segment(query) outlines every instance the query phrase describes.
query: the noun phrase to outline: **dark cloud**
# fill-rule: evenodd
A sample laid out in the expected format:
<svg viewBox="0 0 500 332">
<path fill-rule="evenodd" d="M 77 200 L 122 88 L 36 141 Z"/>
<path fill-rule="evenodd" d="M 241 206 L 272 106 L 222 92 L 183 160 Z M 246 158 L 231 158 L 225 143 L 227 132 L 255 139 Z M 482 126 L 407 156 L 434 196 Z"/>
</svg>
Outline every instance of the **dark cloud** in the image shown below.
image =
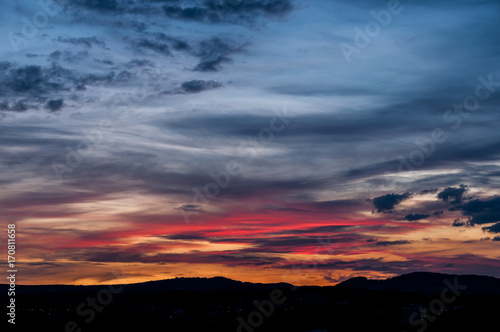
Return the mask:
<svg viewBox="0 0 500 332">
<path fill-rule="evenodd" d="M 252 1 L 232 1 L 238 3 L 242 4 L 238 6 L 233 6 L 234 8 L 238 8 L 239 12 L 261 12 L 271 16 L 281 16 L 291 11 L 293 7 L 291 1 L 287 0 L 256 0 Z"/>
<path fill-rule="evenodd" d="M 60 110 L 63 106 L 63 99 L 52 99 L 54 100 L 49 100 L 46 105 L 46 108 L 50 110 L 52 112 Z"/>
<path fill-rule="evenodd" d="M 500 241 L 500 236 L 496 236 L 491 240 L 494 241 Z"/>
<path fill-rule="evenodd" d="M 50 53 L 47 59 L 51 62 L 62 61 L 73 63 L 78 62 L 79 62 L 88 57 L 89 54 L 87 50 L 80 51 L 76 52 L 68 51 L 58 51 L 60 50 Z"/>
<path fill-rule="evenodd" d="M 98 86 L 123 82 L 128 73 L 130 79 L 133 75 L 126 71 L 122 71 L 117 76 L 114 71 L 86 73 L 60 66 L 58 63 L 54 62 L 48 66 L 31 65 L 23 66 L 10 63 L 1 63 L 4 70 L 0 70 L 0 110 L 20 112 L 30 109 L 46 109 L 50 111 L 59 110 L 62 105 L 58 100 L 72 100 L 78 102 L 79 98 L 88 95 L 84 92 L 87 86 Z M 49 57 L 52 57 L 63 60 L 73 61 L 80 55 L 69 52 L 54 51 Z"/>
<path fill-rule="evenodd" d="M 214 23 L 225 22 L 235 24 L 246 24 L 255 22 L 259 16 L 271 18 L 284 16 L 290 12 L 293 8 L 291 1 L 287 0 L 259 0 L 247 1 L 207 0 L 198 6 L 194 5 L 183 6 L 175 4 L 167 5 L 163 6 L 163 13 L 168 17 L 181 20 L 195 21 L 207 23 Z"/>
<path fill-rule="evenodd" d="M 420 260 L 414 260 L 390 262 L 384 262 L 380 259 L 359 259 L 361 260 L 345 261 L 336 261 L 323 263 L 313 264 L 313 268 L 321 270 L 344 270 L 351 269 L 355 271 L 373 271 L 394 272 L 401 273 L 401 272 L 409 269 L 418 270 Z M 297 269 L 298 265 L 284 265 L 279 268 L 288 269 Z"/>
<path fill-rule="evenodd" d="M 184 92 L 191 93 L 195 93 L 207 90 L 218 88 L 223 86 L 222 83 L 211 80 L 210 81 L 200 80 L 190 80 L 192 81 L 184 82 L 181 86 Z"/>
<path fill-rule="evenodd" d="M 461 203 L 463 199 L 463 195 L 469 190 L 468 186 L 461 184 L 459 188 L 453 187 L 449 187 L 443 190 L 442 192 L 438 193 L 437 197 L 445 202 L 448 202 L 455 205 L 455 204 L 459 204 Z"/>
<path fill-rule="evenodd" d="M 0 110 L 6 111 L 21 112 L 27 111 L 30 108 L 36 108 L 36 104 L 31 107 L 27 104 L 27 99 L 23 99 L 25 100 L 17 100 L 9 102 L 10 101 L 4 101 L 6 100 L 0 102 Z"/>
<path fill-rule="evenodd" d="M 117 9 L 118 7 L 118 2 L 115 0 L 77 0 L 72 3 L 89 9 L 103 11 L 113 11 Z"/>
<path fill-rule="evenodd" d="M 429 194 L 433 194 L 439 191 L 437 190 L 439 189 L 427 189 L 420 191 L 421 196 L 422 195 Z"/>
<path fill-rule="evenodd" d="M 231 62 L 232 60 L 230 54 L 242 51 L 247 44 L 240 45 L 230 39 L 224 39 L 215 37 L 210 39 L 200 42 L 197 49 L 193 54 L 200 58 L 200 61 L 193 70 L 202 72 L 217 71 L 219 70 L 221 64 Z"/>
<path fill-rule="evenodd" d="M 128 81 L 134 77 L 134 74 L 126 70 L 122 70 L 117 76 L 116 74 L 115 81 L 118 82 L 124 82 Z"/>
<path fill-rule="evenodd" d="M 464 222 L 459 218 L 455 220 L 454 221 L 452 224 L 453 227 L 461 227 L 466 225 L 466 223 Z"/>
<path fill-rule="evenodd" d="M 397 241 L 377 241 L 375 244 L 375 246 L 387 246 L 402 245 L 409 244 L 412 242 L 410 241 L 404 240 L 401 240 Z"/>
<path fill-rule="evenodd" d="M 431 215 L 423 214 L 408 214 L 402 219 L 404 220 L 411 221 L 415 221 L 425 219 L 429 217 Z"/>
<path fill-rule="evenodd" d="M 91 37 L 76 37 L 68 38 L 58 37 L 58 38 L 54 40 L 61 43 L 71 44 L 72 45 L 79 46 L 83 46 L 87 48 L 91 48 L 93 46 L 98 46 L 102 48 L 106 49 L 106 45 L 104 41 L 101 39 L 95 36 Z"/>
<path fill-rule="evenodd" d="M 271 257 L 255 254 L 250 254 L 235 252 L 227 252 L 223 254 L 216 252 L 197 252 L 177 254 L 172 254 L 168 253 L 152 255 L 148 254 L 148 250 L 151 250 L 154 246 L 146 244 L 144 245 L 138 245 L 134 247 L 129 247 L 125 249 L 120 249 L 112 247 L 102 248 L 96 248 L 92 250 L 79 250 L 73 254 L 70 250 L 60 255 L 68 257 L 76 261 L 107 262 L 123 262 L 158 263 L 162 264 L 167 263 L 184 263 L 221 264 L 229 266 L 264 266 L 276 264 L 285 260 L 279 257 Z"/>
<path fill-rule="evenodd" d="M 164 236 L 165 238 L 173 240 L 205 240 L 207 239 L 203 237 L 198 235 L 182 234 L 175 234 L 177 235 L 172 235 Z"/>
<path fill-rule="evenodd" d="M 177 19 L 186 20 L 205 21 L 209 19 L 215 21 L 216 16 L 212 15 L 215 14 L 209 9 L 202 7 L 187 7 L 183 8 L 178 6 L 164 6 L 163 10 L 166 16 Z"/>
<path fill-rule="evenodd" d="M 183 211 L 190 212 L 201 212 L 203 207 L 202 205 L 192 204 L 185 204 L 178 208 L 178 209 Z"/>
<path fill-rule="evenodd" d="M 171 19 L 212 24 L 227 23 L 241 25 L 252 25 L 265 19 L 280 18 L 292 11 L 294 8 L 290 0 L 254 0 L 250 1 L 232 0 L 204 0 L 194 1 L 166 0 L 145 0 L 139 1 L 117 0 L 78 0 L 67 4 L 67 7 L 75 6 L 98 12 L 104 15 L 124 15 L 128 14 L 137 15 L 145 15 L 149 16 L 158 15 L 165 16 Z M 157 21 L 161 21 L 160 17 Z"/>
<path fill-rule="evenodd" d="M 478 199 L 466 203 L 461 205 L 454 208 L 454 210 L 458 210 L 462 211 L 463 215 L 468 216 L 469 218 L 468 222 L 471 226 L 484 224 L 500 222 L 500 197 L 496 197 L 489 200 L 482 201 Z"/>
<path fill-rule="evenodd" d="M 138 67 L 154 67 L 154 63 L 152 61 L 144 59 L 131 59 L 127 64 L 127 66 Z"/>
<path fill-rule="evenodd" d="M 61 68 L 55 65 L 48 68 L 43 68 L 39 66 L 30 65 L 26 66 L 19 66 L 9 63 L 3 63 L 0 67 L 5 70 L 0 70 L 0 109 L 5 110 L 19 112 L 25 111 L 29 109 L 36 109 L 45 103 L 46 96 L 52 93 L 69 89 L 66 84 L 68 72 L 64 72 Z"/>
<path fill-rule="evenodd" d="M 488 227 L 483 227 L 482 229 L 485 231 L 492 233 L 500 233 L 500 223 L 497 223 L 493 225 Z"/>
<path fill-rule="evenodd" d="M 161 41 L 151 39 L 143 38 L 138 38 L 140 39 L 136 39 L 130 40 L 131 45 L 137 50 L 141 50 L 148 49 L 167 56 L 172 56 L 169 45 L 168 44 Z"/>
<path fill-rule="evenodd" d="M 356 227 L 357 226 L 345 225 L 331 225 L 329 226 L 323 226 L 304 229 L 296 230 L 281 231 L 280 234 L 294 234 L 298 235 L 303 234 L 319 234 L 323 235 L 331 233 L 341 233 L 352 232 Z"/>
<path fill-rule="evenodd" d="M 186 41 L 182 41 L 181 39 L 173 37 L 168 36 L 168 38 L 166 35 L 165 39 L 170 42 L 171 46 L 174 50 L 181 51 L 190 51 L 191 47 Z"/>
<path fill-rule="evenodd" d="M 344 281 L 350 278 L 349 276 L 345 276 L 331 277 L 330 275 L 326 275 L 322 277 L 324 278 L 323 279 L 332 283 L 336 283 Z"/>
<path fill-rule="evenodd" d="M 272 238 L 250 238 L 238 241 L 245 243 L 252 244 L 252 246 L 241 250 L 244 252 L 250 252 L 254 253 L 259 252 L 271 252 L 275 253 L 298 252 L 305 250 L 314 250 L 319 251 L 319 253 L 331 254 L 338 251 L 346 250 L 350 246 L 348 245 L 344 248 L 331 247 L 335 244 L 347 244 L 354 245 L 355 243 L 362 244 L 365 240 L 365 236 L 360 234 L 348 233 L 343 234 L 333 234 L 329 236 L 320 235 L 310 236 L 312 235 L 292 236 L 287 236 Z"/>
<path fill-rule="evenodd" d="M 385 195 L 378 197 L 376 197 L 372 200 L 375 207 L 377 209 L 376 212 L 392 212 L 395 206 L 403 201 L 408 199 L 411 197 L 411 193 L 407 192 L 403 194 L 393 194 L 395 193 Z"/>
<path fill-rule="evenodd" d="M 38 92 L 42 92 L 46 87 L 43 85 L 48 85 L 57 86 L 56 83 L 52 83 L 46 82 L 49 77 L 42 72 L 42 68 L 39 66 L 30 65 L 22 67 L 9 70 L 9 75 L 2 80 L 2 84 L 14 92 L 31 92 L 34 90 Z"/>
<path fill-rule="evenodd" d="M 194 47 L 190 46 L 188 42 L 175 37 L 168 36 L 163 33 L 147 33 L 148 37 L 138 38 L 133 39 L 125 38 L 136 51 L 143 52 L 150 50 L 168 56 L 173 56 L 172 50 L 184 53 L 184 56 L 193 56 L 199 59 L 198 64 L 192 69 L 196 71 L 206 72 L 217 71 L 221 69 L 222 64 L 232 62 L 231 54 L 241 52 L 247 44 L 240 44 L 229 38 L 222 38 L 214 37 L 201 41 Z M 196 92 L 195 90 L 201 87 L 201 80 L 196 87 L 194 81 L 186 85 L 186 92 Z M 219 87 L 219 82 L 207 81 L 207 83 L 200 91 L 210 88 L 214 88 Z M 134 65 L 147 65 L 139 60 L 135 60 Z"/>
<path fill-rule="evenodd" d="M 11 96 L 41 97 L 53 92 L 64 91 L 69 91 L 79 85 L 92 84 L 105 81 L 111 81 L 114 76 L 114 71 L 104 75 L 88 74 L 82 74 L 72 70 L 69 70 L 56 64 L 46 67 L 32 65 L 24 66 L 16 66 L 10 63 L 6 71 L 0 71 L 0 97 Z"/>
</svg>

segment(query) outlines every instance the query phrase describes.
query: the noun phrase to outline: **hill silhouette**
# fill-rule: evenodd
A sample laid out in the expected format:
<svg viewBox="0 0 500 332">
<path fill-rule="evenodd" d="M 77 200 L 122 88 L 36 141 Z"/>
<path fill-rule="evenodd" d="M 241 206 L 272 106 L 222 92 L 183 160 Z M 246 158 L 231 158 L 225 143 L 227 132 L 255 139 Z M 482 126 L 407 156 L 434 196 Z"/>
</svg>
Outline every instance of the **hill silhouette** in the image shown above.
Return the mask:
<svg viewBox="0 0 500 332">
<path fill-rule="evenodd" d="M 259 283 L 243 282 L 223 277 L 202 278 L 198 277 L 186 278 L 180 278 L 168 279 L 129 284 L 116 284 L 116 286 L 124 286 L 124 292 L 133 293 L 165 292 L 168 291 L 195 291 L 218 292 L 248 291 L 257 290 L 267 290 L 287 288 L 293 287 L 293 285 L 286 283 Z M 17 285 L 17 291 L 21 294 L 40 293 L 67 292 L 88 291 L 101 289 L 104 285 L 91 285 L 87 286 L 79 285 Z M 7 289 L 7 285 L 0 285 L 0 291 L 4 292 L 3 288 Z"/>
<path fill-rule="evenodd" d="M 488 276 L 472 275 L 458 275 L 424 272 L 416 272 L 407 274 L 384 280 L 369 280 L 364 277 L 360 277 L 352 278 L 340 283 L 336 287 L 358 288 L 359 289 L 384 291 L 401 292 L 411 292 L 425 294 L 434 294 L 440 292 L 445 287 L 444 283 L 445 279 L 452 283 L 457 279 L 458 284 L 467 286 L 461 293 L 468 294 L 500 294 L 500 279 Z"/>
<path fill-rule="evenodd" d="M 474 275 L 459 275 L 419 272 L 407 274 L 384 280 L 370 280 L 362 277 L 352 278 L 334 286 L 304 286 L 296 287 L 286 283 L 267 284 L 243 282 L 222 277 L 206 278 L 179 278 L 122 285 L 102 285 L 84 286 L 62 285 L 17 285 L 16 292 L 17 328 L 24 331 L 43 329 L 49 331 L 91 331 L 95 332 L 156 330 L 179 331 L 263 332 L 286 331 L 308 332 L 313 331 L 353 331 L 416 332 L 426 324 L 426 332 L 488 331 L 497 324 L 497 316 L 500 309 L 500 279 Z M 435 302 L 442 299 L 443 288 L 449 287 L 445 283 L 467 288 L 458 294 L 448 289 L 445 302 Z M 1 284 L 0 289 L 0 301 L 7 303 L 7 285 Z M 436 305 L 442 306 L 440 315 L 432 313 Z M 426 314 L 422 314 L 422 309 L 428 310 Z"/>
<path fill-rule="evenodd" d="M 456 277 L 459 284 L 468 286 L 462 293 L 467 294 L 500 294 L 500 279 L 488 276 L 472 275 L 459 275 L 424 272 L 415 272 L 383 280 L 371 280 L 364 277 L 355 277 L 342 282 L 332 287 L 343 288 L 354 288 L 375 291 L 408 292 L 427 294 L 439 293 L 444 287 L 444 280 L 453 283 Z M 185 277 L 128 284 L 119 284 L 115 286 L 124 286 L 125 291 L 129 293 L 142 293 L 176 291 L 228 292 L 248 291 L 257 290 L 262 291 L 295 287 L 288 283 L 259 283 L 243 282 L 219 276 L 210 278 L 190 277 Z M 75 292 L 85 290 L 100 290 L 104 285 L 92 285 L 88 286 L 78 285 L 17 285 L 17 291 L 21 294 L 28 293 Z M 5 292 L 8 285 L 0 284 L 0 292 Z M 317 286 L 301 286 L 305 287 L 319 287 Z"/>
</svg>

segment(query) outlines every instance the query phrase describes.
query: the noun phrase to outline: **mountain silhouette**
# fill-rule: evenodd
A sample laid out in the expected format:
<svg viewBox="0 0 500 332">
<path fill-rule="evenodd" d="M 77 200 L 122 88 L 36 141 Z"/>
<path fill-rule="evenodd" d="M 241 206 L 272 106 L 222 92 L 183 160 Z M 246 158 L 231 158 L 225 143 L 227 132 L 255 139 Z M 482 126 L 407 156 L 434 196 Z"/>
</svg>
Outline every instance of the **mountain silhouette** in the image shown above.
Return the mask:
<svg viewBox="0 0 500 332">
<path fill-rule="evenodd" d="M 425 294 L 431 294 L 438 293 L 446 286 L 445 282 L 446 280 L 452 284 L 456 283 L 467 288 L 461 292 L 465 294 L 500 294 L 500 279 L 492 277 L 475 275 L 457 275 L 436 273 L 424 272 L 413 272 L 415 273 L 406 274 L 384 280 L 370 280 L 364 277 L 358 277 L 349 279 L 337 285 L 336 287 L 355 288 L 369 290 L 401 292 L 411 292 Z"/>
<path fill-rule="evenodd" d="M 492 277 L 476 275 L 458 275 L 424 272 L 415 272 L 383 280 L 371 280 L 364 277 L 355 277 L 337 284 L 334 288 L 348 288 L 370 290 L 374 291 L 407 292 L 426 294 L 432 294 L 439 293 L 445 286 L 445 280 L 453 284 L 456 278 L 458 284 L 468 287 L 462 293 L 467 294 L 500 294 L 500 279 Z M 184 277 L 178 278 L 119 285 L 124 287 L 126 293 L 143 293 L 173 291 L 194 291 L 215 292 L 260 291 L 290 288 L 294 286 L 288 283 L 259 283 L 243 282 L 223 277 L 202 278 L 196 277 L 191 278 Z M 101 290 L 102 285 L 79 286 L 75 285 L 18 285 L 17 290 L 19 294 L 30 293 L 76 292 L 86 290 Z M 0 287 L 1 292 L 7 292 L 7 285 L 3 284 Z"/>
<path fill-rule="evenodd" d="M 118 284 L 115 286 L 124 286 L 124 291 L 128 293 L 143 293 L 173 291 L 195 291 L 218 292 L 250 291 L 255 290 L 268 290 L 289 288 L 294 286 L 287 283 L 254 283 L 238 281 L 223 277 L 204 278 L 194 277 L 192 278 L 178 278 L 161 280 L 130 284 Z M 92 285 L 88 286 L 78 285 L 17 285 L 17 292 L 20 294 L 64 292 L 76 292 L 84 290 L 98 290 L 102 288 L 102 285 Z M 0 291 L 7 292 L 7 285 L 3 284 L 0 287 Z"/>
</svg>

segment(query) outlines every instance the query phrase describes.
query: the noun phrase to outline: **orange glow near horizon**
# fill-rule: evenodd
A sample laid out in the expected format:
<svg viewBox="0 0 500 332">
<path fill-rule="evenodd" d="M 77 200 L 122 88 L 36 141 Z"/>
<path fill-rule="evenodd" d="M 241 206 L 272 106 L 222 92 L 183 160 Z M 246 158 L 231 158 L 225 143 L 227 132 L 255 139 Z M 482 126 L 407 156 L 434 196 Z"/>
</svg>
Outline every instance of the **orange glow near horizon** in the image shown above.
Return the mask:
<svg viewBox="0 0 500 332">
<path fill-rule="evenodd" d="M 253 206 L 251 212 L 240 209 L 223 215 L 197 214 L 194 222 L 187 224 L 179 221 L 180 215 L 141 215 L 139 211 L 119 213 L 117 209 L 110 214 L 92 211 L 80 213 L 73 217 L 39 219 L 28 218 L 17 223 L 19 244 L 23 244 L 19 253 L 19 284 L 76 284 L 80 285 L 134 283 L 180 277 L 210 277 L 221 276 L 241 281 L 267 283 L 288 282 L 297 285 L 334 285 L 347 278 L 361 276 L 379 279 L 417 270 L 457 273 L 464 271 L 478 261 L 494 270 L 500 267 L 496 255 L 482 238 L 486 235 L 478 228 L 449 228 L 449 217 L 436 216 L 424 221 L 406 221 L 389 214 L 368 214 L 356 207 L 337 211 L 270 211 L 264 207 L 260 211 Z M 91 222 L 80 228 L 80 221 L 88 218 L 109 221 L 93 226 Z M 405 208 L 411 209 L 427 201 L 423 199 L 404 204 Z M 39 228 L 41 224 L 51 228 Z"/>
</svg>

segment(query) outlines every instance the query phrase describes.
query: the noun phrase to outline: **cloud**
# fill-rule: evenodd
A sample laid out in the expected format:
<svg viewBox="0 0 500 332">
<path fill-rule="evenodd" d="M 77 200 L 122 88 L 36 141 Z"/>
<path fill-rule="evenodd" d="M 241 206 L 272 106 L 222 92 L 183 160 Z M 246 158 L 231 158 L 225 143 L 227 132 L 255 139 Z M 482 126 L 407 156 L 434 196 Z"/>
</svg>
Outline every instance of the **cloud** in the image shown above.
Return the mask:
<svg viewBox="0 0 500 332">
<path fill-rule="evenodd" d="M 375 242 L 375 246 L 388 246 L 401 245 L 410 244 L 411 242 L 412 241 L 403 240 L 400 240 L 396 241 L 379 241 Z"/>
<path fill-rule="evenodd" d="M 150 255 L 147 250 L 160 249 L 150 245 L 137 245 L 135 246 L 129 246 L 124 249 L 118 248 L 111 246 L 96 248 L 92 250 L 79 250 L 73 253 L 70 249 L 61 253 L 61 257 L 67 257 L 77 261 L 104 262 L 143 263 L 158 263 L 162 264 L 169 263 L 211 264 L 220 264 L 228 266 L 270 266 L 277 263 L 285 261 L 282 257 L 272 257 L 256 254 L 250 254 L 234 252 L 227 252 L 223 253 L 217 252 L 202 252 L 194 251 L 190 253 L 181 253 L 177 254 L 171 253 L 161 253 Z"/>
<path fill-rule="evenodd" d="M 107 67 L 96 70 L 92 67 L 79 66 L 80 60 L 76 61 L 81 56 L 88 57 L 86 51 L 75 54 L 69 51 L 56 51 L 49 54 L 50 58 L 68 61 L 70 67 L 62 66 L 55 62 L 48 66 L 32 65 L 21 65 L 9 62 L 0 62 L 0 86 L 0 110 L 16 112 L 45 109 L 51 112 L 61 109 L 63 105 L 57 100 L 63 100 L 68 109 L 79 107 L 83 102 L 88 105 L 101 99 L 111 100 L 111 94 L 102 92 L 103 87 L 107 86 L 115 88 L 127 82 L 126 89 L 122 88 L 118 98 L 113 98 L 110 102 L 119 103 L 126 99 L 133 103 L 136 99 L 130 96 L 138 93 L 138 87 L 130 89 L 131 85 L 140 83 L 141 91 L 147 88 L 148 94 L 154 94 L 158 85 L 156 76 L 147 69 L 136 69 L 141 63 L 120 64 L 120 66 L 127 67 L 130 71 L 122 70 L 117 74 L 112 70 L 108 70 Z M 119 68 L 116 64 L 113 68 Z M 149 62 L 144 62 L 146 66 Z"/>
<path fill-rule="evenodd" d="M 52 112 L 60 110 L 63 106 L 63 99 L 55 99 L 53 100 L 49 100 L 46 105 L 46 108 L 50 110 Z"/>
<path fill-rule="evenodd" d="M 466 225 L 465 221 L 464 223 L 459 217 L 457 220 L 456 218 L 452 224 L 453 227 L 461 227 Z"/>
<path fill-rule="evenodd" d="M 88 9 L 103 11 L 113 11 L 117 9 L 118 7 L 118 2 L 115 0 L 78 0 L 71 3 L 84 7 Z"/>
<path fill-rule="evenodd" d="M 202 205 L 192 204 L 185 204 L 178 208 L 178 209 L 183 211 L 190 212 L 201 212 L 203 207 Z"/>
<path fill-rule="evenodd" d="M 404 220 L 411 221 L 415 221 L 425 219 L 429 217 L 431 215 L 423 214 L 408 214 L 402 219 Z"/>
<path fill-rule="evenodd" d="M 188 7 L 184 8 L 177 6 L 164 6 L 163 9 L 164 14 L 169 17 L 177 19 L 186 20 L 205 21 L 209 20 L 212 21 L 216 21 L 214 14 L 209 8 L 203 7 Z"/>
<path fill-rule="evenodd" d="M 394 193 L 381 196 L 380 197 L 376 197 L 372 200 L 374 205 L 377 210 L 376 212 L 392 212 L 392 211 L 396 205 L 397 205 L 403 201 L 408 199 L 411 197 L 411 193 L 407 192 L 403 194 L 394 194 Z"/>
<path fill-rule="evenodd" d="M 104 41 L 101 39 L 95 36 L 91 37 L 76 37 L 64 38 L 60 36 L 54 40 L 61 43 L 71 44 L 72 45 L 79 46 L 83 46 L 87 48 L 92 48 L 92 46 L 98 46 L 104 49 L 106 49 L 106 45 Z"/>
<path fill-rule="evenodd" d="M 0 71 L 0 96 L 5 98 L 24 97 L 30 98 L 35 101 L 39 98 L 43 98 L 51 93 L 63 91 L 70 91 L 78 86 L 103 82 L 110 82 L 114 76 L 114 71 L 103 75 L 89 74 L 83 74 L 76 71 L 67 69 L 56 64 L 46 67 L 35 65 L 18 66 L 12 63 L 3 63 L 4 70 Z"/>
<path fill-rule="evenodd" d="M 2 85 L 14 92 L 21 93 L 27 93 L 31 94 L 35 93 L 40 93 L 47 89 L 50 86 L 58 87 L 56 83 L 50 83 L 50 78 L 47 74 L 43 72 L 41 66 L 29 65 L 17 68 L 12 68 L 2 80 Z"/>
<path fill-rule="evenodd" d="M 176 5 L 167 5 L 163 6 L 163 13 L 168 17 L 180 20 L 194 21 L 206 23 L 221 23 L 223 22 L 235 24 L 247 24 L 255 22 L 260 17 L 265 17 L 270 18 L 277 17 L 281 17 L 292 11 L 293 6 L 290 0 L 264 0 L 242 1 L 216 1 L 206 0 L 201 5 L 197 6 L 190 5 L 186 6 Z"/>
<path fill-rule="evenodd" d="M 427 189 L 420 191 L 419 195 L 420 194 L 422 195 L 429 194 L 433 194 L 439 191 L 437 190 L 439 189 Z"/>
<path fill-rule="evenodd" d="M 492 233 L 500 233 L 500 223 L 497 223 L 493 225 L 488 227 L 483 227 L 482 229 L 485 231 Z"/>
<path fill-rule="evenodd" d="M 103 15 L 140 15 L 157 16 L 161 15 L 170 19 L 195 23 L 213 24 L 228 23 L 238 25 L 251 25 L 266 19 L 280 18 L 291 12 L 295 8 L 290 0 L 254 0 L 250 1 L 212 0 L 187 1 L 175 0 L 147 0 L 130 2 L 126 0 L 78 0 L 74 2 L 70 2 L 67 6 L 75 6 L 89 10 L 98 12 Z M 156 19 L 161 22 L 161 17 Z"/>
<path fill-rule="evenodd" d="M 390 261 L 386 262 L 379 259 L 358 259 L 360 260 L 344 261 L 340 261 L 322 262 L 314 265 L 314 268 L 321 270 L 340 270 L 344 271 L 348 270 L 359 271 L 378 271 L 396 273 L 402 273 L 402 271 L 417 270 L 419 260 L 395 261 Z M 296 269 L 297 265 L 284 265 L 279 268 L 288 269 Z"/>
<path fill-rule="evenodd" d="M 218 37 L 214 37 L 207 40 L 201 41 L 196 52 L 193 54 L 200 58 L 200 61 L 193 70 L 203 72 L 218 71 L 221 64 L 233 61 L 229 55 L 236 52 L 241 52 L 247 44 L 239 45 L 232 40 L 227 38 L 223 39 Z"/>
<path fill-rule="evenodd" d="M 468 222 L 471 226 L 491 223 L 500 222 L 500 197 L 496 197 L 489 200 L 482 201 L 478 199 L 469 202 L 461 205 L 454 208 L 454 210 L 458 210 L 462 211 L 463 215 L 468 216 L 469 220 Z"/>
<path fill-rule="evenodd" d="M 193 80 L 185 82 L 181 85 L 181 86 L 184 92 L 191 93 L 197 93 L 202 91 L 209 90 L 221 87 L 223 86 L 222 83 L 211 80 L 210 81 L 200 80 Z"/>
<path fill-rule="evenodd" d="M 177 234 L 175 235 L 169 235 L 165 236 L 165 238 L 173 240 L 193 240 L 197 241 L 204 240 L 208 240 L 202 236 L 191 234 Z"/>
<path fill-rule="evenodd" d="M 448 202 L 454 205 L 459 204 L 461 203 L 463 199 L 463 195 L 469 190 L 468 186 L 461 184 L 459 188 L 453 187 L 449 187 L 443 190 L 442 192 L 438 193 L 437 197 L 445 202 Z"/>
<path fill-rule="evenodd" d="M 172 56 L 170 49 L 168 44 L 160 41 L 146 38 L 140 38 L 136 39 L 130 40 L 131 45 L 137 50 L 141 50 L 148 49 L 167 56 Z"/>
</svg>

